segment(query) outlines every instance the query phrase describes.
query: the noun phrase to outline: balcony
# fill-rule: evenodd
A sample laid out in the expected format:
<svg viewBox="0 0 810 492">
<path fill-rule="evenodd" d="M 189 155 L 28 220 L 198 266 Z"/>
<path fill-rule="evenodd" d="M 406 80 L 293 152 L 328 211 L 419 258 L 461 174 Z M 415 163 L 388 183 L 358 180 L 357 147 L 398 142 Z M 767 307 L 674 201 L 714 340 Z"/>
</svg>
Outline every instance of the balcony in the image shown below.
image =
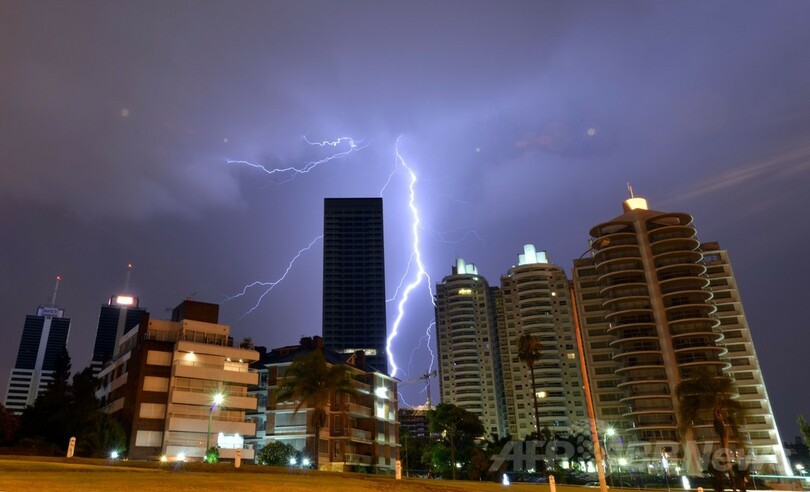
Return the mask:
<svg viewBox="0 0 810 492">
<path fill-rule="evenodd" d="M 369 455 L 358 454 L 352 453 L 345 453 L 344 456 L 344 463 L 370 465 L 372 462 L 372 457 Z"/>
<path fill-rule="evenodd" d="M 276 425 L 273 429 L 272 434 L 276 435 L 285 434 L 307 434 L 307 425 Z"/>
<path fill-rule="evenodd" d="M 372 409 L 369 407 L 361 405 L 354 403 L 348 403 L 344 407 L 349 415 L 363 417 L 370 417 L 372 414 Z"/>
<path fill-rule="evenodd" d="M 350 436 L 352 440 L 363 442 L 368 442 L 368 443 L 372 442 L 372 436 L 371 432 L 352 428 L 350 431 Z"/>
</svg>

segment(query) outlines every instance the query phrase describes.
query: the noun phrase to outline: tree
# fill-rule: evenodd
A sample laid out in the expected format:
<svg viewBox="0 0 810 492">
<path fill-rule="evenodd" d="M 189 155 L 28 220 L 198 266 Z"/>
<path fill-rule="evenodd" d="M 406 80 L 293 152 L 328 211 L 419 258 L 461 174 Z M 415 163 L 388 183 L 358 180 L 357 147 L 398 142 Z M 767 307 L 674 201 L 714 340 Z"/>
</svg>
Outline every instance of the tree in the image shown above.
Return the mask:
<svg viewBox="0 0 810 492">
<path fill-rule="evenodd" d="M 319 448 L 320 430 L 326 423 L 328 414 L 327 408 L 332 400 L 338 395 L 342 394 L 352 396 L 357 395 L 358 391 L 352 382 L 351 370 L 348 365 L 331 365 L 327 363 L 321 348 L 317 348 L 293 362 L 285 372 L 285 381 L 276 393 L 276 404 L 287 401 L 297 403 L 293 414 L 297 414 L 302 409 L 311 409 L 312 413 L 311 422 L 315 430 L 315 436 L 314 449 L 312 453 L 316 467 L 319 460 Z"/>
<path fill-rule="evenodd" d="M 732 398 L 734 387 L 731 379 L 723 375 L 719 375 L 706 368 L 699 368 L 691 373 L 675 387 L 675 392 L 679 402 L 679 424 L 682 435 L 699 423 L 711 419 L 713 430 L 720 439 L 724 462 L 718 465 L 714 459 L 710 459 L 709 472 L 716 477 L 722 477 L 724 471 L 728 471 L 730 480 L 734 484 L 734 478 L 731 473 L 731 468 L 725 459 L 729 454 L 731 435 L 739 436 L 738 418 L 742 416 L 743 411 L 742 406 L 737 400 Z M 722 492 L 723 486 L 722 481 L 715 480 L 715 489 Z"/>
<path fill-rule="evenodd" d="M 451 477 L 456 480 L 456 463 L 461 463 L 457 459 L 457 450 L 468 461 L 474 452 L 475 440 L 484 436 L 485 430 L 478 417 L 460 407 L 451 404 L 441 403 L 435 408 L 426 412 L 429 423 L 429 430 L 433 433 L 440 433 L 449 445 Z M 442 446 L 435 446 L 433 464 L 440 468 L 446 468 L 447 459 L 446 455 L 447 449 Z"/>
<path fill-rule="evenodd" d="M 797 421 L 802 438 L 806 446 L 810 447 L 810 424 L 805 419 L 803 415 L 799 415 Z"/>
<path fill-rule="evenodd" d="M 275 440 L 267 443 L 259 452 L 256 459 L 257 463 L 261 465 L 274 465 L 279 466 L 288 465 L 290 458 L 296 457 L 297 453 L 296 449 L 292 445 Z"/>
<path fill-rule="evenodd" d="M 536 361 L 540 359 L 540 354 L 542 347 L 539 338 L 525 332 L 518 340 L 518 356 L 521 361 L 525 362 L 530 371 L 532 384 L 532 392 L 534 407 L 534 412 L 536 428 L 536 432 L 539 433 L 541 429 L 539 414 L 539 404 L 535 379 L 534 365 Z"/>
<path fill-rule="evenodd" d="M 20 424 L 20 419 L 14 414 L 1 404 L 0 405 L 0 445 L 5 445 L 12 444 L 16 439 Z"/>
<path fill-rule="evenodd" d="M 114 450 L 123 453 L 126 440 L 125 433 L 119 422 L 102 411 L 99 403 L 95 396 L 97 381 L 92 375 L 92 369 L 88 367 L 74 376 L 71 384 L 65 381 L 65 374 L 69 372 L 70 365 L 68 357 L 61 357 L 62 361 L 55 365 L 56 376 L 43 394 L 38 397 L 34 404 L 23 411 L 21 421 L 20 436 L 39 446 L 47 444 L 60 450 L 66 449 L 70 437 L 77 437 L 76 452 L 77 456 L 102 457 Z"/>
</svg>

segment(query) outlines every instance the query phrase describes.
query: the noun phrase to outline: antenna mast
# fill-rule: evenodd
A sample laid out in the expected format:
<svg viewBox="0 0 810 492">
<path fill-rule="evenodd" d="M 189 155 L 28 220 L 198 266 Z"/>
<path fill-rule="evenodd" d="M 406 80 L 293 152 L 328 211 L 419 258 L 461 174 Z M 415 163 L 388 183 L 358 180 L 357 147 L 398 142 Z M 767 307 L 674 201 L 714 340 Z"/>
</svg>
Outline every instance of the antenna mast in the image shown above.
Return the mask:
<svg viewBox="0 0 810 492">
<path fill-rule="evenodd" d="M 58 290 L 59 284 L 61 280 L 61 276 L 57 275 L 54 289 L 51 301 L 51 306 L 56 306 L 56 301 Z"/>
<path fill-rule="evenodd" d="M 127 266 L 127 271 L 125 280 L 125 284 L 123 293 L 128 295 L 129 291 L 129 288 L 132 270 L 133 266 L 130 262 Z"/>
<path fill-rule="evenodd" d="M 628 192 L 629 192 L 630 198 L 634 198 L 633 188 L 629 182 L 626 183 Z"/>
</svg>

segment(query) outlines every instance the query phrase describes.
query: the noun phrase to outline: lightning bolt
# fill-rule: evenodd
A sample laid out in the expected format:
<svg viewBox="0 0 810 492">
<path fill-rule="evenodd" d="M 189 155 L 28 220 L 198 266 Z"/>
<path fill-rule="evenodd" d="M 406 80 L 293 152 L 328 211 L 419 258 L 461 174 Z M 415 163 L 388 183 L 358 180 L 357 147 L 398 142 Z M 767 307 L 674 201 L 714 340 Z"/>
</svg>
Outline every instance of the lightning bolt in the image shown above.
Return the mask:
<svg viewBox="0 0 810 492">
<path fill-rule="evenodd" d="M 269 175 L 280 175 L 291 174 L 289 178 L 278 182 L 283 183 L 290 181 L 299 175 L 308 173 L 317 167 L 336 159 L 340 159 L 365 148 L 369 145 L 363 144 L 361 140 L 356 140 L 351 137 L 339 137 L 333 140 L 311 141 L 303 134 L 302 139 L 307 145 L 319 147 L 347 147 L 346 149 L 329 155 L 321 159 L 308 162 L 304 166 L 299 168 L 291 166 L 290 167 L 269 169 L 262 165 L 243 160 L 227 160 L 227 164 L 233 164 L 242 165 L 258 169 Z M 226 302 L 245 295 L 252 288 L 261 286 L 266 288 L 252 307 L 238 319 L 240 320 L 255 311 L 267 295 L 280 283 L 284 280 L 298 258 L 305 252 L 312 248 L 316 242 L 322 239 L 324 235 L 319 235 L 303 248 L 292 258 L 283 274 L 278 279 L 269 282 L 255 281 L 245 286 L 240 293 L 226 298 Z"/>
<path fill-rule="evenodd" d="M 315 238 L 305 247 L 299 250 L 297 254 L 292 258 L 283 274 L 278 279 L 269 282 L 255 281 L 245 286 L 241 292 L 225 299 L 226 302 L 235 299 L 244 295 L 252 288 L 258 286 L 267 287 L 263 293 L 259 297 L 254 306 L 247 311 L 243 316 L 239 318 L 240 320 L 253 312 L 261 303 L 264 297 L 268 294 L 280 283 L 284 280 L 292 268 L 297 259 L 305 252 L 309 250 L 320 240 L 325 236 L 320 235 Z"/>
<path fill-rule="evenodd" d="M 458 227 L 448 231 L 442 232 L 426 227 L 426 229 L 443 242 L 450 244 L 455 244 L 460 243 L 466 240 L 468 236 L 473 236 L 482 243 L 485 243 L 484 239 L 479 235 L 477 231 L 470 226 L 465 226 L 463 227 Z M 459 232 L 463 232 L 460 238 L 453 240 L 447 238 L 449 236 Z"/>
<path fill-rule="evenodd" d="M 299 175 L 308 173 L 319 166 L 336 159 L 340 159 L 369 146 L 350 137 L 340 137 L 332 141 L 312 142 L 305 136 L 301 137 L 307 145 L 322 147 L 329 146 L 334 147 L 343 146 L 347 146 L 347 149 L 317 160 L 309 161 L 302 167 L 297 167 L 291 166 L 283 168 L 277 168 L 269 169 L 263 165 L 244 160 L 229 160 L 225 162 L 230 165 L 241 165 L 258 169 L 269 175 L 288 175 L 289 177 L 279 182 L 279 184 L 288 182 L 294 179 Z"/>
<path fill-rule="evenodd" d="M 415 198 L 415 185 L 417 181 L 417 176 L 405 160 L 399 150 L 399 144 L 401 137 L 396 140 L 395 149 L 396 161 L 405 169 L 409 176 L 409 206 L 412 218 L 412 234 L 413 238 L 411 260 L 416 266 L 416 274 L 414 279 L 404 287 L 397 311 L 397 316 L 393 323 L 391 332 L 387 339 L 386 348 L 391 368 L 391 376 L 395 377 L 399 369 L 396 364 L 391 350 L 391 346 L 398 333 L 399 326 L 404 316 L 405 307 L 412 291 L 419 286 L 423 279 L 427 281 L 427 287 L 432 301 L 433 295 L 430 277 L 424 267 L 419 246 L 419 238 L 420 220 Z M 410 270 L 410 266 L 403 277 L 404 280 Z M 432 349 L 428 346 L 432 357 L 433 355 Z"/>
</svg>

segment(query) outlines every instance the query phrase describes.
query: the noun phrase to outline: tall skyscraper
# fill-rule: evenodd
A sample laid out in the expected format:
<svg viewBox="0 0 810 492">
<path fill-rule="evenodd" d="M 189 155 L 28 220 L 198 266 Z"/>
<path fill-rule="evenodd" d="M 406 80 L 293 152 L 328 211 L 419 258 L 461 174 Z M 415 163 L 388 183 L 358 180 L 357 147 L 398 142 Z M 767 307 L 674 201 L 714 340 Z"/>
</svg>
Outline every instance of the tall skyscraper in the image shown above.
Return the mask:
<svg viewBox="0 0 810 492">
<path fill-rule="evenodd" d="M 705 256 L 690 215 L 683 213 L 666 213 L 649 210 L 645 199 L 635 197 L 624 201 L 624 214 L 591 228 L 591 258 L 575 260 L 574 273 L 578 310 L 587 357 L 589 376 L 598 418 L 604 426 L 613 426 L 628 446 L 621 457 L 642 469 L 683 466 L 691 473 L 699 473 L 707 464 L 702 453 L 717 446 L 711 421 L 686 423 L 679 422 L 678 400 L 674 388 L 697 369 L 706 369 L 720 379 L 737 375 L 728 351 L 741 348 L 745 355 L 738 358 L 739 370 L 750 371 L 755 360 L 753 348 L 724 339 L 723 314 L 717 310 L 732 299 L 739 299 L 736 290 L 730 296 L 722 282 L 730 274 L 717 253 Z M 746 416 L 740 424 L 744 436 L 773 421 L 763 385 L 746 386 L 734 380 L 737 389 L 754 388 L 758 407 L 755 421 Z M 774 425 L 769 454 L 756 454 L 747 458 L 748 463 L 758 467 L 769 464 L 773 471 L 787 474 Z M 728 322 L 735 335 L 750 341 L 747 325 L 740 324 L 741 316 L 732 302 L 729 313 L 735 313 L 736 319 Z M 690 444 L 678 429 L 692 425 L 695 440 Z M 716 268 L 717 282 L 713 281 L 706 264 L 718 263 Z M 759 446 L 757 452 L 765 453 L 768 446 Z M 660 458 L 668 452 L 669 462 Z"/>
<path fill-rule="evenodd" d="M 549 262 L 544 251 L 536 251 L 534 245 L 527 244 L 518 258 L 518 265 L 512 267 L 506 276 L 501 277 L 501 287 L 498 298 L 498 331 L 509 435 L 522 439 L 534 432 L 547 428 L 557 436 L 566 436 L 576 425 L 576 430 L 582 430 L 586 416 L 580 364 L 577 352 L 569 298 L 569 283 L 565 273 L 560 267 Z M 540 356 L 534 363 L 534 379 L 526 363 L 519 358 L 519 340 L 524 333 L 536 337 L 541 345 Z M 538 396 L 538 411 L 541 429 L 537 429 L 534 414 L 534 395 Z"/>
<path fill-rule="evenodd" d="M 113 358 L 120 338 L 140 322 L 145 310 L 138 307 L 139 299 L 129 293 L 129 286 L 132 264 L 128 264 L 126 281 L 123 293 L 111 297 L 106 305 L 102 306 L 100 311 L 91 363 L 93 376 L 98 376 L 104 363 Z"/>
<path fill-rule="evenodd" d="M 495 433 L 500 436 L 505 435 L 505 412 L 503 406 L 503 394 L 496 323 L 495 302 L 497 288 L 490 288 L 485 278 L 479 275 L 476 267 L 459 258 L 450 275 L 437 284 L 435 313 L 441 401 L 459 406 L 478 416 L 488 434 Z"/>
<path fill-rule="evenodd" d="M 71 319 L 64 317 L 64 310 L 56 306 L 56 297 L 61 276 L 57 278 L 51 304 L 43 306 L 39 306 L 35 315 L 27 315 L 14 368 L 11 372 L 5 402 L 5 406 L 11 411 L 18 414 L 22 412 L 27 405 L 31 405 L 52 380 L 57 358 L 65 352 L 70 329 Z"/>
<path fill-rule="evenodd" d="M 146 310 L 138 307 L 138 298 L 130 296 L 118 295 L 110 298 L 107 305 L 102 306 L 100 310 L 91 364 L 93 376 L 98 376 L 104 364 L 115 355 L 115 350 L 121 337 L 140 322 Z"/>
<path fill-rule="evenodd" d="M 364 350 L 369 365 L 384 373 L 388 373 L 386 346 L 387 328 L 386 323 L 384 257 L 383 208 L 382 198 L 326 198 L 324 206 L 323 306 L 323 336 L 326 346 L 340 353 L 353 353 L 358 350 Z"/>
</svg>

